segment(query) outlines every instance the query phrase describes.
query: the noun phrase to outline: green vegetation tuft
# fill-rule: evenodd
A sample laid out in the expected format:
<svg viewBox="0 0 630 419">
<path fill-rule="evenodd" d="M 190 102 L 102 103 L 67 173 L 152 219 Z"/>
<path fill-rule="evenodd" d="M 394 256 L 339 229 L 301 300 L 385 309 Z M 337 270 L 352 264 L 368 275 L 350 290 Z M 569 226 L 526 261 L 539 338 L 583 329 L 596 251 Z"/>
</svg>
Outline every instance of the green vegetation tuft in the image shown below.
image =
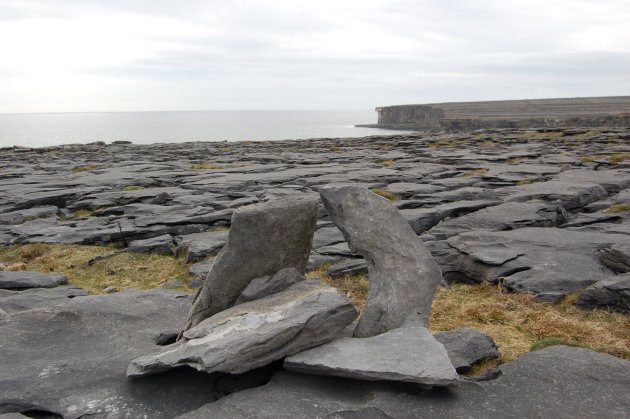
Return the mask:
<svg viewBox="0 0 630 419">
<path fill-rule="evenodd" d="M 123 191 L 133 191 L 140 190 L 144 189 L 144 186 L 138 185 L 128 185 L 123 188 Z"/>
<path fill-rule="evenodd" d="M 392 202 L 397 201 L 399 200 L 399 196 L 392 192 L 391 192 L 378 188 L 372 188 L 374 189 L 369 189 L 376 194 L 385 198 Z"/>
<path fill-rule="evenodd" d="M 551 346 L 562 345 L 576 347 L 586 347 L 586 345 L 578 342 L 567 340 L 561 338 L 555 337 L 546 337 L 536 341 L 530 348 L 530 351 L 536 351 Z"/>
<path fill-rule="evenodd" d="M 379 165 L 383 167 L 387 167 L 391 166 L 395 164 L 395 161 L 390 159 L 389 160 L 385 160 L 378 162 Z"/>
<path fill-rule="evenodd" d="M 192 164 L 191 168 L 195 170 L 215 170 L 224 169 L 225 167 L 223 166 L 208 162 L 201 162 L 203 163 L 198 163 Z"/>
<path fill-rule="evenodd" d="M 608 208 L 606 212 L 610 214 L 613 214 L 630 211 L 630 203 L 626 203 L 624 204 L 617 204 L 612 206 Z"/>
</svg>

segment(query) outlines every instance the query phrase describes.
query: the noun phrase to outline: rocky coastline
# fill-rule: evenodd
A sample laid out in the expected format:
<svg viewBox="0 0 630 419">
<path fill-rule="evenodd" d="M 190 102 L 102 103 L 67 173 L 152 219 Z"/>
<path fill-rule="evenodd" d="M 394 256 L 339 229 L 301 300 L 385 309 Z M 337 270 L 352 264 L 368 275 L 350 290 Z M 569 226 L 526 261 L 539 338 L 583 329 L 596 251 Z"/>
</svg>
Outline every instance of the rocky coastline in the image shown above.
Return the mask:
<svg viewBox="0 0 630 419">
<path fill-rule="evenodd" d="M 458 284 L 486 284 L 509 294 L 532 296 L 532 302 L 577 307 L 590 313 L 617 313 L 630 325 L 630 128 L 567 127 L 563 128 L 492 129 L 447 133 L 257 142 L 205 142 L 141 145 L 124 142 L 32 148 L 14 147 L 0 149 L 0 418 L 159 417 L 369 417 L 626 417 L 630 412 L 630 351 L 604 353 L 585 348 L 557 345 L 527 353 L 515 360 L 466 376 L 473 366 L 502 356 L 492 336 L 467 326 L 432 334 L 429 318 L 435 293 Z M 183 262 L 191 276 L 158 289 L 115 290 L 98 284 L 87 292 L 63 272 L 33 272 L 3 257 L 1 251 L 38 243 L 97 246 L 108 250 L 88 263 L 95 266 L 121 254 L 163 255 Z M 334 279 L 346 275 L 367 275 L 369 290 L 364 308 L 335 287 Z M 334 285 L 316 278 L 322 270 Z"/>
</svg>

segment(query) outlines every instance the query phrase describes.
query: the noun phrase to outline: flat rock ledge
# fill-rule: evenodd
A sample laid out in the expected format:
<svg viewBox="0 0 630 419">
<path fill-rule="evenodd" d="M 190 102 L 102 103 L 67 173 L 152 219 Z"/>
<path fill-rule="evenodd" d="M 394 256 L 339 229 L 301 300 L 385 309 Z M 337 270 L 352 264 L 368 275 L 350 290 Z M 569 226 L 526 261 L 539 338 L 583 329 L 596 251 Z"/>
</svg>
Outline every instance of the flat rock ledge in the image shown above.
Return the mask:
<svg viewBox="0 0 630 419">
<path fill-rule="evenodd" d="M 26 271 L 0 271 L 0 289 L 21 290 L 33 288 L 54 288 L 59 286 L 68 284 L 68 279 L 65 274 L 57 273 L 45 273 Z"/>
<path fill-rule="evenodd" d="M 416 326 L 399 328 L 370 338 L 343 338 L 299 353 L 286 358 L 284 364 L 285 368 L 293 371 L 318 375 L 326 375 L 372 381 L 387 380 L 416 383 L 431 386 L 446 386 L 458 384 L 459 379 L 444 347 L 430 333 L 426 328 Z"/>
<path fill-rule="evenodd" d="M 186 365 L 201 371 L 239 374 L 268 364 L 274 361 L 308 348 L 325 343 L 339 336 L 344 328 L 356 319 L 358 312 L 350 300 L 337 290 L 317 280 L 304 280 L 279 293 L 227 309 L 203 321 L 183 334 L 183 340 L 163 352 L 134 359 L 127 369 L 127 377 L 136 377 L 157 373 L 181 366 Z"/>
</svg>

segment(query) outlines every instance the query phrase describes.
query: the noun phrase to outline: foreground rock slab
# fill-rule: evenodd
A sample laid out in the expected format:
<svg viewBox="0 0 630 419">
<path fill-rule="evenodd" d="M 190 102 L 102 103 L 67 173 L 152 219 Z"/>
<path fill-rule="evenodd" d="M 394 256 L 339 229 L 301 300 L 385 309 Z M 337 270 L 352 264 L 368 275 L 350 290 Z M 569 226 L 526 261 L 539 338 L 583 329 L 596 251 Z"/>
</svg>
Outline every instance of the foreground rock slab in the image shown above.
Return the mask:
<svg viewBox="0 0 630 419">
<path fill-rule="evenodd" d="M 434 335 L 437 341 L 443 344 L 453 365 L 458 373 L 461 374 L 469 372 L 473 365 L 486 360 L 499 358 L 501 355 L 494 340 L 488 335 L 479 330 L 471 328 L 461 328 L 445 332 L 437 333 Z"/>
<path fill-rule="evenodd" d="M 601 308 L 630 314 L 630 274 L 622 274 L 624 275 L 612 276 L 610 278 L 598 282 L 588 288 L 581 293 L 575 304 L 580 307 L 585 308 Z"/>
<path fill-rule="evenodd" d="M 630 401 L 627 396 L 630 385 L 630 362 L 586 349 L 561 346 L 554 346 L 527 354 L 515 361 L 500 367 L 504 375 L 494 380 L 477 383 L 462 382 L 461 386 L 421 391 L 403 383 L 373 382 L 327 377 L 321 377 L 289 372 L 278 373 L 266 386 L 244 391 L 180 416 L 187 419 L 200 417 L 227 418 L 364 417 L 356 415 L 370 411 L 396 418 L 485 418 L 490 417 L 515 419 L 543 417 L 566 418 L 625 418 L 630 410 Z"/>
<path fill-rule="evenodd" d="M 14 293 L 7 302 L 0 298 L 0 308 L 8 307 L 9 314 L 0 318 L 0 413 L 39 411 L 42 417 L 62 417 L 71 419 L 82 417 L 172 417 L 215 400 L 212 393 L 215 377 L 188 369 L 132 382 L 126 379 L 125 370 L 131 360 L 157 348 L 153 339 L 165 331 L 178 328 L 190 305 L 190 297 L 183 293 L 163 290 L 130 290 L 108 295 L 83 296 L 51 298 L 48 306 L 41 298 L 33 309 L 16 311 L 19 294 L 25 293 L 24 298 L 35 295 L 33 290 Z M 46 291 L 58 296 L 61 287 Z M 42 290 L 36 293 L 40 297 L 46 292 Z"/>
<path fill-rule="evenodd" d="M 46 273 L 26 271 L 0 271 L 0 289 L 20 290 L 34 288 L 52 288 L 68 284 L 68 279 L 65 274 L 57 273 Z"/>
<path fill-rule="evenodd" d="M 343 329 L 355 320 L 358 314 L 352 302 L 339 291 L 316 280 L 307 280 L 298 283 L 281 292 L 262 299 L 238 305 L 215 315 L 183 333 L 184 340 L 159 354 L 146 356 L 133 360 L 127 370 L 127 377 L 134 377 L 161 372 L 180 366 L 186 365 L 205 372 L 242 373 L 268 364 L 273 361 L 311 347 L 325 343 L 339 336 Z"/>
<path fill-rule="evenodd" d="M 321 189 L 320 194 L 330 217 L 342 232 L 352 250 L 365 258 L 367 265 L 370 284 L 367 303 L 355 331 L 355 337 L 371 337 L 398 328 L 407 322 L 416 322 L 426 328 L 436 288 L 441 280 L 441 273 L 430 252 L 396 208 L 387 200 L 364 188 L 357 186 L 329 186 Z"/>
<path fill-rule="evenodd" d="M 300 274 L 304 274 L 309 256 L 316 222 L 318 199 L 306 196 L 302 197 L 298 196 L 240 208 L 234 212 L 227 243 L 216 258 L 213 266 L 203 286 L 196 296 L 189 314 L 184 330 L 188 330 L 207 318 L 232 306 L 236 300 L 252 279 L 274 274 L 283 268 L 294 267 Z"/>
<path fill-rule="evenodd" d="M 458 376 L 443 345 L 438 342 L 425 327 L 406 327 L 397 329 L 369 338 L 344 338 L 307 350 L 286 358 L 283 366 L 289 370 L 320 375 L 326 375 L 367 380 L 385 380 L 409 382 L 433 386 L 448 386 L 458 382 Z"/>
</svg>

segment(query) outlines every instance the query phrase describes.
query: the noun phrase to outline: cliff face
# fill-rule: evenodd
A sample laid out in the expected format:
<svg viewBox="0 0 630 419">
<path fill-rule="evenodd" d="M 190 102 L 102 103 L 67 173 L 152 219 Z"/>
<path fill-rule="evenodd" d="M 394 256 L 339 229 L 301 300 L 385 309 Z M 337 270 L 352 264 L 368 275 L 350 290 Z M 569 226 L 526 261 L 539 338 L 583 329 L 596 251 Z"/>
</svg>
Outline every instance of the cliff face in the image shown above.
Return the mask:
<svg viewBox="0 0 630 419">
<path fill-rule="evenodd" d="M 394 129 L 407 129 L 427 131 L 455 131 L 488 128 L 514 128 L 578 126 L 593 127 L 599 126 L 613 127 L 630 126 L 630 96 L 612 97 L 551 99 L 472 102 L 461 102 L 415 105 L 401 105 L 375 108 L 378 113 L 378 124 L 371 126 Z"/>
</svg>

